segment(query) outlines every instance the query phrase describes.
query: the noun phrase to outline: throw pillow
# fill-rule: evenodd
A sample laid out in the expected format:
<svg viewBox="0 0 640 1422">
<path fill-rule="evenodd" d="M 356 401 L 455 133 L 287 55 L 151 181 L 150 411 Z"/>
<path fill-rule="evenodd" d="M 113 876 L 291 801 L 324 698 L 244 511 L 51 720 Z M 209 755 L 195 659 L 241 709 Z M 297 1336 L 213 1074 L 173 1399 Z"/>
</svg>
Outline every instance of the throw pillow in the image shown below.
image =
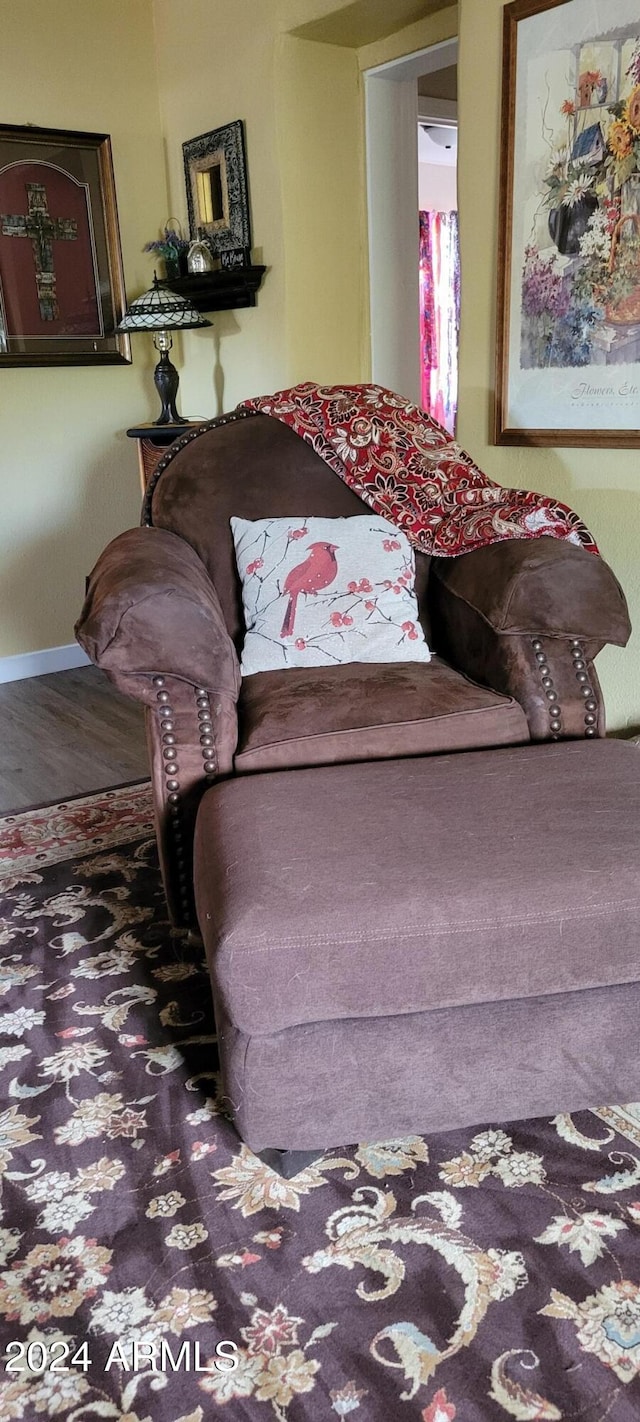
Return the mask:
<svg viewBox="0 0 640 1422">
<path fill-rule="evenodd" d="M 415 556 L 406 536 L 391 523 L 373 514 L 345 518 L 273 519 L 250 521 L 239 518 L 230 519 L 241 582 L 246 633 L 240 670 L 244 676 L 267 670 L 361 662 L 430 661 L 430 653 L 421 628 L 414 590 Z"/>
</svg>

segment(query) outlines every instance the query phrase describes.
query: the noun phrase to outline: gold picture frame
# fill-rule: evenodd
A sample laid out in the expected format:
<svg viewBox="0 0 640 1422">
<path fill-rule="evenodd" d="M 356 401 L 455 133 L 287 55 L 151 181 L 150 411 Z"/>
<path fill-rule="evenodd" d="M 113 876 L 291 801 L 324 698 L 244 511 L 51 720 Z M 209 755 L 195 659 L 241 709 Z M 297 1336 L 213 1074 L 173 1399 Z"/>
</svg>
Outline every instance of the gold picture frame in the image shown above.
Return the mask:
<svg viewBox="0 0 640 1422">
<path fill-rule="evenodd" d="M 503 87 L 500 194 L 494 443 L 504 445 L 640 448 L 640 18 L 635 0 L 593 0 L 588 7 L 580 0 L 513 0 L 504 10 Z"/>
<path fill-rule="evenodd" d="M 110 137 L 104 134 L 8 125 L 0 126 L 0 366 L 32 366 L 130 363 L 129 337 L 115 333 L 126 304 Z"/>
</svg>

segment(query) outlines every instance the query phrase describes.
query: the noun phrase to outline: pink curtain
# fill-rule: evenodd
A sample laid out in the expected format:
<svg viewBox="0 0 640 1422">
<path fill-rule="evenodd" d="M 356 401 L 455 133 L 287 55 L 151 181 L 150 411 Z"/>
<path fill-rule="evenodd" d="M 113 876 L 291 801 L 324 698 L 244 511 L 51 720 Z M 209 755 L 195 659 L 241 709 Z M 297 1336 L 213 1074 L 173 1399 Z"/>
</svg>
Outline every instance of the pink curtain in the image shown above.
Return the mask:
<svg viewBox="0 0 640 1422">
<path fill-rule="evenodd" d="M 442 424 L 451 434 L 455 433 L 458 387 L 458 347 L 460 300 L 460 274 L 457 212 L 420 211 L 420 225 L 421 372 L 423 408 Z"/>
</svg>

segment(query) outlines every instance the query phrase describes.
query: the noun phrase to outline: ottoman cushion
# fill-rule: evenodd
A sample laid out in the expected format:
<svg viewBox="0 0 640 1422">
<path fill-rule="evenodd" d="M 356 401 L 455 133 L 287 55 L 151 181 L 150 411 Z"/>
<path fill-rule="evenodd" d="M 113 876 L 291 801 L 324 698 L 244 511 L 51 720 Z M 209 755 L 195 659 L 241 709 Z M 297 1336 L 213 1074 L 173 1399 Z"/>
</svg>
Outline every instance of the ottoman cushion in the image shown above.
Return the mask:
<svg viewBox="0 0 640 1422">
<path fill-rule="evenodd" d="M 402 1014 L 632 982 L 640 977 L 638 922 L 640 903 L 640 756 L 618 741 L 500 749 L 469 754 L 282 772 L 228 781 L 209 790 L 201 804 L 196 840 L 197 910 L 215 976 L 216 993 L 230 1020 L 247 1033 L 272 1032 L 309 1022 Z"/>
<path fill-rule="evenodd" d="M 280 772 L 230 781 L 212 788 L 202 800 L 196 832 L 195 886 L 198 914 L 210 965 L 224 1086 L 239 1133 L 253 1149 L 315 1150 L 359 1140 L 383 1140 L 470 1124 L 567 1111 L 640 1096 L 638 921 L 640 898 L 640 755 L 619 742 L 599 741 L 492 750 L 443 757 Z"/>
</svg>

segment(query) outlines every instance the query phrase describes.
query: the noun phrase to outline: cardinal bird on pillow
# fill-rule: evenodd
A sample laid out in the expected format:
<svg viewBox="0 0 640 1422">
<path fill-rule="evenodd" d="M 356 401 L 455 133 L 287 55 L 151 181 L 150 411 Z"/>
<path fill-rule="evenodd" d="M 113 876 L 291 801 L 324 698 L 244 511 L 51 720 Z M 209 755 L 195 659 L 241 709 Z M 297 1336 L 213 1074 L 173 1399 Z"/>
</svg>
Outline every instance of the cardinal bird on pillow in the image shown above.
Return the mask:
<svg viewBox="0 0 640 1422">
<path fill-rule="evenodd" d="M 284 582 L 283 595 L 288 595 L 289 599 L 282 626 L 280 637 L 285 638 L 293 635 L 298 599 L 301 593 L 307 594 L 316 594 L 331 584 L 337 576 L 338 568 L 335 552 L 338 546 L 328 542 L 315 542 L 309 546 L 308 557 L 301 563 L 290 570 Z"/>
</svg>

